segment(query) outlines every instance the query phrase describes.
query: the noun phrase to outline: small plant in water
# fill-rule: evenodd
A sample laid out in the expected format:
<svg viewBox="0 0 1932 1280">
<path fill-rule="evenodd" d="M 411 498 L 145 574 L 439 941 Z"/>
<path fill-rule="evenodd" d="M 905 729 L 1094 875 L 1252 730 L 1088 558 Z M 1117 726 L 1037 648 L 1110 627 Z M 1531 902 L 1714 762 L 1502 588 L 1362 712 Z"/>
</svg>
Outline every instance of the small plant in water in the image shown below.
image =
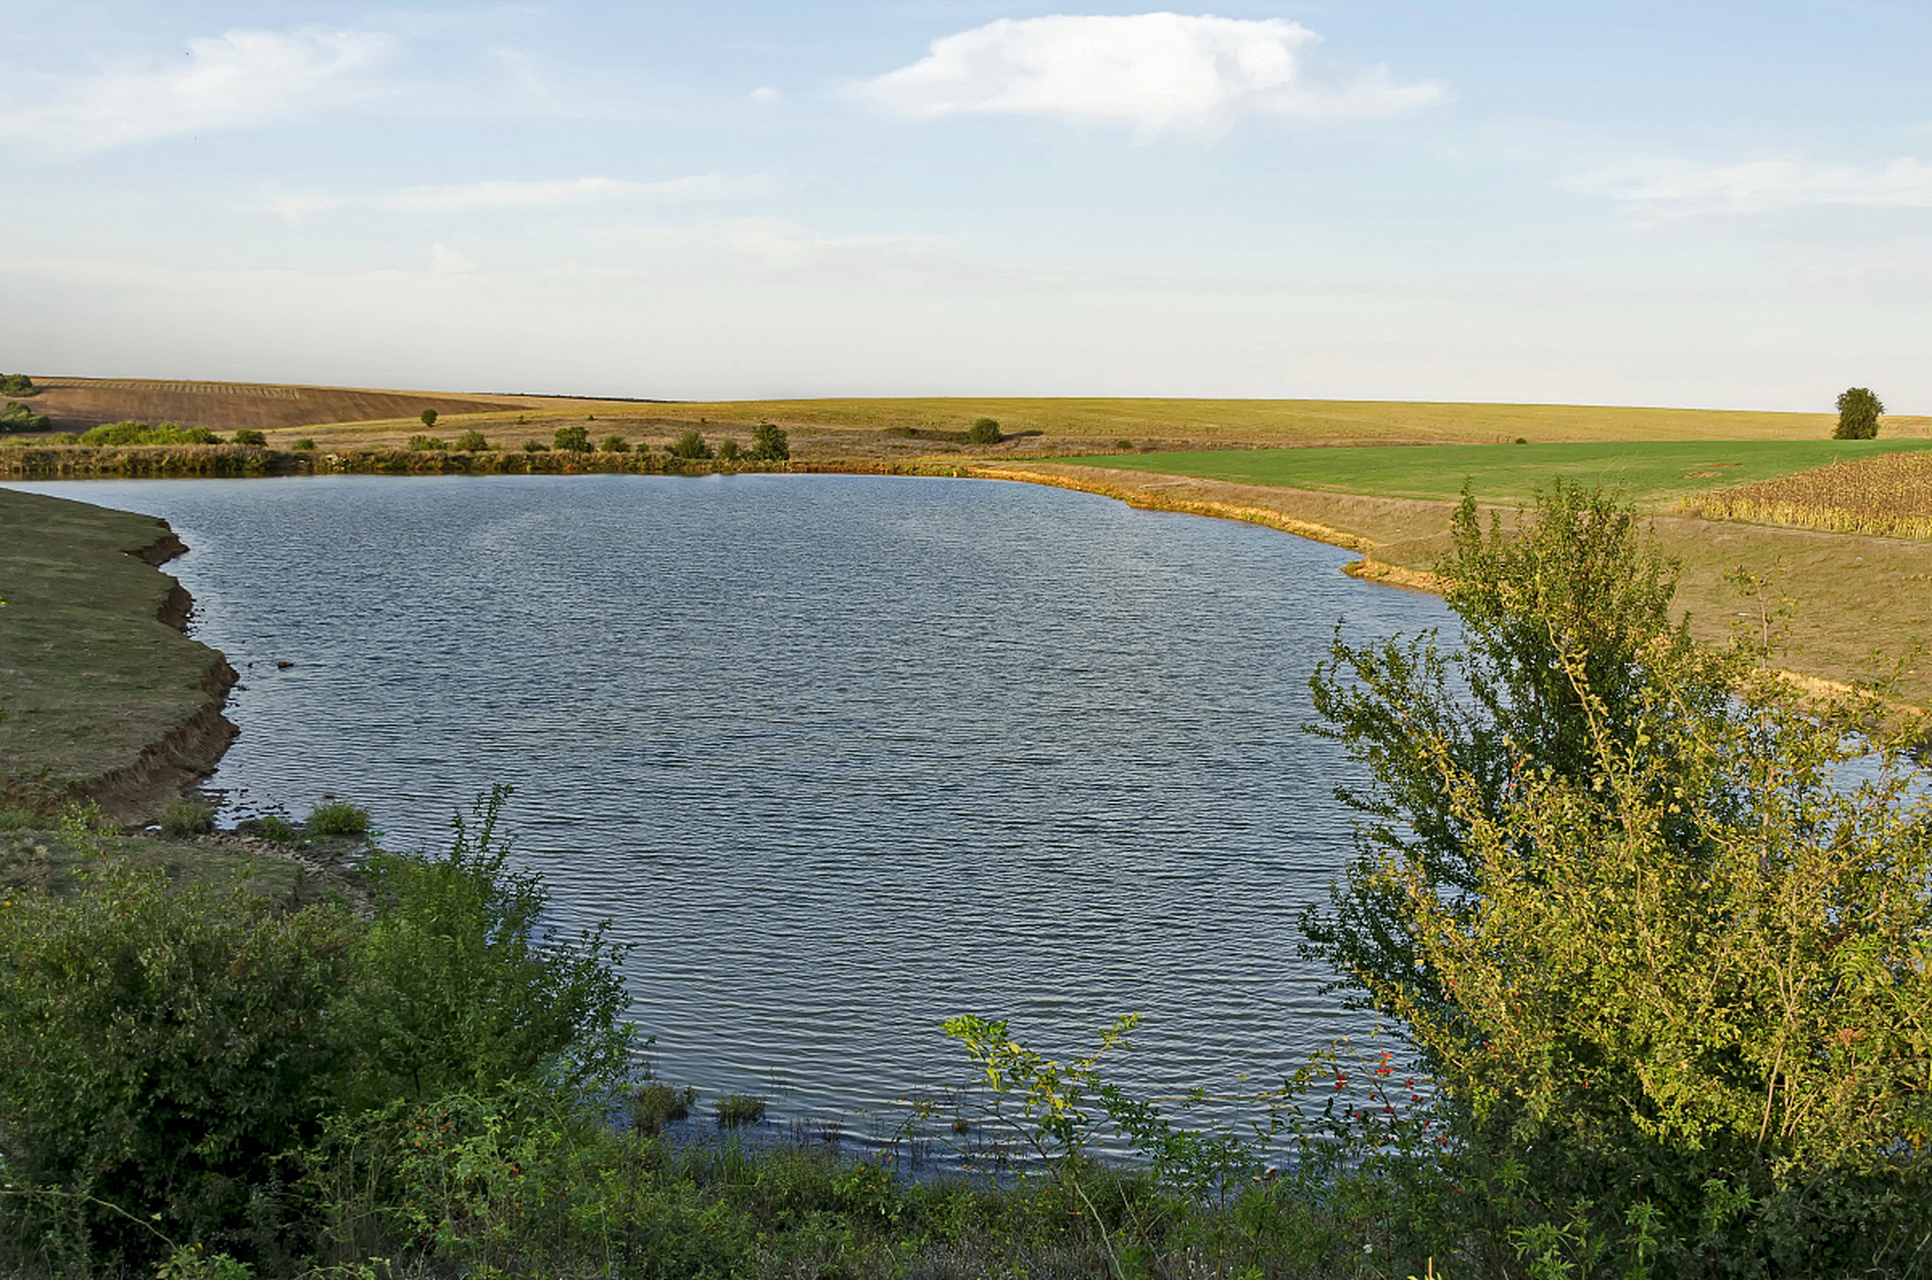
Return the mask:
<svg viewBox="0 0 1932 1280">
<path fill-rule="evenodd" d="M 209 833 L 214 829 L 214 813 L 211 807 L 203 803 L 179 799 L 164 806 L 160 816 L 160 827 L 163 834 L 175 838 L 184 838 Z"/>
<path fill-rule="evenodd" d="M 667 1122 L 686 1119 L 696 1101 L 697 1089 L 687 1086 L 681 1089 L 658 1080 L 648 1080 L 632 1092 L 626 1101 L 626 1109 L 637 1132 L 652 1135 L 660 1133 Z"/>
<path fill-rule="evenodd" d="M 319 837 L 343 837 L 358 838 L 367 835 L 371 829 L 371 815 L 368 809 L 344 801 L 324 801 L 312 809 L 306 821 L 308 832 Z"/>
<path fill-rule="evenodd" d="M 755 1095 L 731 1093 L 720 1097 L 715 1105 L 715 1115 L 720 1126 L 732 1127 L 756 1123 L 764 1118 L 768 1099 Z"/>
</svg>

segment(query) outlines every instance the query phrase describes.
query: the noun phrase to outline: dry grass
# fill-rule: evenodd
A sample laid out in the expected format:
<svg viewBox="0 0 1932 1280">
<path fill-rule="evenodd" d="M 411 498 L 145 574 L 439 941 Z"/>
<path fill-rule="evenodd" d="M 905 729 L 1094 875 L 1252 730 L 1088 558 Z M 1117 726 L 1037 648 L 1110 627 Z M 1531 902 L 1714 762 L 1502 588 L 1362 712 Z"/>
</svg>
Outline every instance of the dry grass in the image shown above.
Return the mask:
<svg viewBox="0 0 1932 1280">
<path fill-rule="evenodd" d="M 1727 520 L 1875 536 L 1932 539 L 1932 452 L 1915 451 L 1881 455 L 1853 462 L 1842 462 L 1768 480 L 1716 490 L 1685 500 L 1680 508 L 1685 514 L 1706 519 Z"/>
</svg>

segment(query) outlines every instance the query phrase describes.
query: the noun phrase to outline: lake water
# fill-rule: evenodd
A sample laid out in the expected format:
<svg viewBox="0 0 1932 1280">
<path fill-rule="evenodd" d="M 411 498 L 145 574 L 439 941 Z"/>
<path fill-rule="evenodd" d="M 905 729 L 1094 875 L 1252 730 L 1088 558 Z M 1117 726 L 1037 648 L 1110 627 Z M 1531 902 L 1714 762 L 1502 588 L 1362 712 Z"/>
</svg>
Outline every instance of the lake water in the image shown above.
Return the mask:
<svg viewBox="0 0 1932 1280">
<path fill-rule="evenodd" d="M 625 973 L 660 1075 L 704 1089 L 773 1093 L 776 1117 L 842 1115 L 850 1132 L 885 1123 L 902 1094 L 971 1076 L 939 1023 L 966 1011 L 1010 1019 L 1015 1036 L 1057 1054 L 1085 1048 L 1117 1012 L 1145 1017 L 1118 1075 L 1155 1091 L 1277 1079 L 1335 1037 L 1365 1032 L 1296 955 L 1296 910 L 1321 896 L 1349 853 L 1350 816 L 1331 796 L 1348 767 L 1330 742 L 1309 735 L 1308 678 L 1336 629 L 1354 640 L 1450 623 L 1439 600 L 1344 577 L 1345 552 L 1249 525 L 1135 510 L 1094 496 L 1011 483 L 837 476 L 636 477 L 70 482 L 12 486 L 166 517 L 193 550 L 169 566 L 198 600 L 196 632 L 243 672 L 229 712 L 243 730 L 214 779 L 238 813 L 275 804 L 299 817 L 326 791 L 369 805 L 392 848 L 441 845 L 452 809 L 497 781 L 517 787 L 508 816 L 521 862 L 543 871 L 565 929 L 608 918 L 634 950 Z"/>
</svg>

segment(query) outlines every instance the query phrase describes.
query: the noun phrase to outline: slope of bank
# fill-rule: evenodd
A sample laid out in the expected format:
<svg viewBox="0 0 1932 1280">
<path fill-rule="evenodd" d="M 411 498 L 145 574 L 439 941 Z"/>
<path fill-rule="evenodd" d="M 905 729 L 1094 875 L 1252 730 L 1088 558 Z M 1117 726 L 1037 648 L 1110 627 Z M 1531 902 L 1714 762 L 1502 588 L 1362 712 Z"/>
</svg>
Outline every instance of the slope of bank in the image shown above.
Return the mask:
<svg viewBox="0 0 1932 1280">
<path fill-rule="evenodd" d="M 1704 643 L 1725 644 L 1740 630 L 1767 650 L 1773 662 L 1802 676 L 1840 685 L 1897 677 L 1889 695 L 1917 707 L 1932 706 L 1932 662 L 1921 661 L 1921 648 L 1932 644 L 1932 548 L 1922 541 L 1660 516 L 1651 522 L 1662 548 L 1681 562 L 1677 604 L 1689 617 L 1693 634 Z M 1349 567 L 1357 576 L 1423 590 L 1436 589 L 1430 569 L 1447 551 L 1454 503 L 1257 485 L 1066 463 L 979 465 L 973 475 L 1049 484 L 1110 496 L 1140 507 L 1246 520 L 1360 552 L 1364 559 Z"/>
<path fill-rule="evenodd" d="M 98 800 L 109 815 L 127 822 L 147 819 L 184 784 L 214 765 L 236 730 L 221 714 L 225 695 L 237 677 L 220 653 L 184 634 L 191 602 L 179 583 L 156 567 L 186 549 L 162 520 L 50 497 L 0 489 L 0 647 L 0 801 L 48 812 L 76 798 Z"/>
</svg>

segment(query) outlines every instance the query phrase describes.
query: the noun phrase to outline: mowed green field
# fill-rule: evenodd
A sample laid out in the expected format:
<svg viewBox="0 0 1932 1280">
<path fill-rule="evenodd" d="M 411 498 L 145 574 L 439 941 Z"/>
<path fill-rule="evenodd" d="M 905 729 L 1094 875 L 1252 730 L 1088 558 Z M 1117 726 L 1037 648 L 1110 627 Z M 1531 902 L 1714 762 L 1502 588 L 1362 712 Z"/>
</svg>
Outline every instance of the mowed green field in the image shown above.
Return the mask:
<svg viewBox="0 0 1932 1280">
<path fill-rule="evenodd" d="M 1522 506 L 1557 477 L 1618 489 L 1644 510 L 1663 510 L 1685 496 L 1713 488 L 1767 479 L 1830 464 L 1899 450 L 1932 448 L 1932 439 L 1852 441 L 1815 440 L 1688 441 L 1234 450 L 1069 458 L 1065 462 L 1249 484 L 1426 499 L 1455 499 L 1466 484 L 1482 502 Z"/>
</svg>

